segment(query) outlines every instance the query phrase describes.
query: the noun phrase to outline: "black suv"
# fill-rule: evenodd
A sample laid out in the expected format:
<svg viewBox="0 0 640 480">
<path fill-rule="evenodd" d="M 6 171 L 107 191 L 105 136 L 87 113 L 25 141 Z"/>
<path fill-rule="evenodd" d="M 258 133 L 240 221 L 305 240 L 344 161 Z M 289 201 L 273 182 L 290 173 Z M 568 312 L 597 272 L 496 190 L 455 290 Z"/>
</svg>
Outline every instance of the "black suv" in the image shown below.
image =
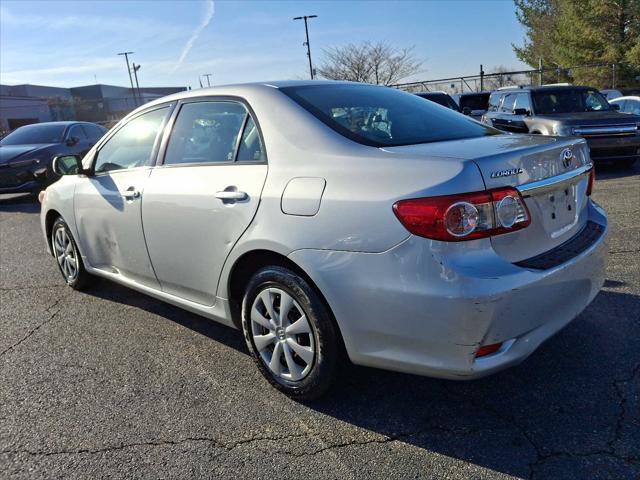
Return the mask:
<svg viewBox="0 0 640 480">
<path fill-rule="evenodd" d="M 571 135 L 584 137 L 589 144 L 592 159 L 596 161 L 614 161 L 628 166 L 640 157 L 640 116 L 620 113 L 616 107 L 610 105 L 604 97 L 597 89 L 584 86 L 558 85 L 547 85 L 539 87 L 515 87 L 503 88 L 493 92 L 490 96 L 488 110 L 482 117 L 482 121 L 499 129 L 510 132 L 549 135 Z"/>
</svg>

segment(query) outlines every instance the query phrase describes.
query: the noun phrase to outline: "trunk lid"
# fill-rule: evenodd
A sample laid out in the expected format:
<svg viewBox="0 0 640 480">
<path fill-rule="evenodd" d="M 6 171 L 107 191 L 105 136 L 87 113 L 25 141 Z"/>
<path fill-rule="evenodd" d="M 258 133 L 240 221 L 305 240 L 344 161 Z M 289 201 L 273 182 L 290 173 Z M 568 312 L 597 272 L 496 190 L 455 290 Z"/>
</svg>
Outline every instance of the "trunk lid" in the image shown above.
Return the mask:
<svg viewBox="0 0 640 480">
<path fill-rule="evenodd" d="M 579 138 L 555 137 L 528 135 L 498 135 L 464 140 L 388 148 L 388 150 L 428 157 L 433 156 L 454 158 L 474 163 L 480 171 L 487 189 L 509 186 L 518 188 L 523 196 L 531 218 L 531 225 L 521 230 L 491 237 L 492 246 L 499 255 L 510 262 L 518 262 L 543 253 L 565 242 L 579 232 L 587 222 L 587 191 L 590 160 L 585 140 Z"/>
</svg>

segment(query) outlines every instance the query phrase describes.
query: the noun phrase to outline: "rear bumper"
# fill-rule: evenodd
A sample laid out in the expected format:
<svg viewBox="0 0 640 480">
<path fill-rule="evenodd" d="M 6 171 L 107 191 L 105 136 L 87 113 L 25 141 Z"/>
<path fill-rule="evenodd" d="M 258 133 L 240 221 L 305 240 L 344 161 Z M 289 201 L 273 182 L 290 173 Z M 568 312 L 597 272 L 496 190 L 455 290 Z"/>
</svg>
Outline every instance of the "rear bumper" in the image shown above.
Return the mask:
<svg viewBox="0 0 640 480">
<path fill-rule="evenodd" d="M 588 144 L 590 149 L 590 155 L 593 160 L 600 161 L 611 161 L 637 159 L 640 158 L 640 135 L 626 137 L 590 137 L 586 138 Z"/>
<path fill-rule="evenodd" d="M 552 269 L 538 270 L 519 267 L 504 260 L 493 251 L 488 240 L 472 241 L 465 247 L 413 237 L 388 251 L 378 254 L 309 250 L 294 251 L 289 257 L 304 268 L 324 294 L 338 322 L 351 360 L 357 364 L 411 373 L 459 380 L 477 378 L 521 362 L 543 342 L 574 319 L 594 298 L 604 282 L 607 249 L 605 244 L 607 221 L 603 211 L 590 202 L 589 219 L 603 226 L 603 233 L 591 246 L 575 257 Z M 502 348 L 494 354 L 476 360 L 475 353 L 479 346 L 503 342 Z"/>
</svg>

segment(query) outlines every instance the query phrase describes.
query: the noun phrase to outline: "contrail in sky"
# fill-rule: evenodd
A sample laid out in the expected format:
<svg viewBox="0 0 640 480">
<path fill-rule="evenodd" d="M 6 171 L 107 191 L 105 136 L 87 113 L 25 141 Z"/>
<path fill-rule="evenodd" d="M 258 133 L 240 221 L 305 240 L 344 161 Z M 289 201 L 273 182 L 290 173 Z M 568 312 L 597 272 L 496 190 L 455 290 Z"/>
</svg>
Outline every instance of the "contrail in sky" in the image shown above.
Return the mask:
<svg viewBox="0 0 640 480">
<path fill-rule="evenodd" d="M 201 33 L 208 25 L 212 19 L 214 15 L 214 4 L 213 0 L 208 0 L 207 2 L 206 11 L 205 15 L 201 22 L 193 32 L 191 36 L 185 45 L 181 54 L 177 62 L 172 71 L 173 74 L 182 64 L 184 60 L 189 53 L 193 46 L 195 42 Z"/>
</svg>

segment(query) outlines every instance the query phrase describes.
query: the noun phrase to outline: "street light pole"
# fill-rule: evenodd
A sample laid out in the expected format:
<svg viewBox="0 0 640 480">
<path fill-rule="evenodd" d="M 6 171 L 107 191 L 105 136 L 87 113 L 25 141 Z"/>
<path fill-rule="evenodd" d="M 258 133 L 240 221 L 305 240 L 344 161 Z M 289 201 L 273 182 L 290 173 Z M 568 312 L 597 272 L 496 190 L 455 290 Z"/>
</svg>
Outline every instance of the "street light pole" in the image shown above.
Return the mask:
<svg viewBox="0 0 640 480">
<path fill-rule="evenodd" d="M 210 76 L 212 76 L 212 74 L 210 73 L 206 74 L 201 75 L 207 78 L 207 83 L 209 88 L 211 86 L 210 81 Z"/>
<path fill-rule="evenodd" d="M 312 64 L 310 45 L 308 27 L 308 19 L 317 18 L 317 15 L 309 15 L 311 16 L 306 16 L 294 17 L 293 20 L 304 20 L 305 27 L 306 41 L 304 44 L 307 48 L 307 53 L 309 65 L 310 77 L 313 81 L 314 75 Z"/>
<path fill-rule="evenodd" d="M 120 55 L 124 55 L 126 61 L 127 69 L 130 81 L 131 86 L 131 90 L 134 97 L 134 104 L 135 102 L 137 107 L 137 102 L 133 84 L 133 80 L 132 78 L 130 66 L 128 58 L 128 54 L 129 56 L 135 52 L 122 52 L 117 54 Z"/>
<path fill-rule="evenodd" d="M 142 104 L 144 103 L 140 89 L 138 79 L 137 72 L 141 67 L 141 65 L 136 65 L 134 62 L 132 65 L 135 79 L 137 95 L 139 100 L 139 103 Z"/>
</svg>

